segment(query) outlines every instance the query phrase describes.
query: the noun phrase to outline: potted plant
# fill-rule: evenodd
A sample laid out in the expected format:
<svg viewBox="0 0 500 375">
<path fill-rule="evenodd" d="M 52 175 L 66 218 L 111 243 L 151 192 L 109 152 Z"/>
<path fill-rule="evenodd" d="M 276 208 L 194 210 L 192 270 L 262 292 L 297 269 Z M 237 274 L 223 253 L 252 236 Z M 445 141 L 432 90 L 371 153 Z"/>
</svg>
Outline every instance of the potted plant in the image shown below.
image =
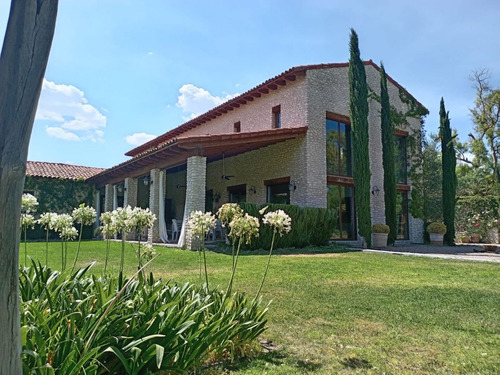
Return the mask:
<svg viewBox="0 0 500 375">
<path fill-rule="evenodd" d="M 471 242 L 474 243 L 479 243 L 481 239 L 480 229 L 480 225 L 479 223 L 475 223 L 473 228 L 471 231 L 471 236 L 470 234 Z"/>
<path fill-rule="evenodd" d="M 429 234 L 431 245 L 435 245 L 442 246 L 443 244 L 443 237 L 447 230 L 446 226 L 441 222 L 433 222 L 428 225 L 427 230 Z"/>
<path fill-rule="evenodd" d="M 383 223 L 375 223 L 372 227 L 373 243 L 373 247 L 376 248 L 383 248 L 387 246 L 387 242 L 388 234 L 390 229 L 389 226 Z"/>
</svg>

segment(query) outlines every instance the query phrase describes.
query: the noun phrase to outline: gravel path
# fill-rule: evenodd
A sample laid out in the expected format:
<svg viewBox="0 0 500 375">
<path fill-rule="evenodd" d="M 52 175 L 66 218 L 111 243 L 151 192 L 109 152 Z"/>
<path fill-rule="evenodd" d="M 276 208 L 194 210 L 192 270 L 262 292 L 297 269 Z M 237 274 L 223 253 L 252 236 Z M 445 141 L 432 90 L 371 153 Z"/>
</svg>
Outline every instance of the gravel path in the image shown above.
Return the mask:
<svg viewBox="0 0 500 375">
<path fill-rule="evenodd" d="M 401 255 L 416 256 L 420 256 L 445 259 L 451 259 L 466 260 L 479 261 L 496 262 L 500 263 L 500 254 L 498 249 L 497 252 L 483 252 L 482 244 L 459 244 L 455 246 L 435 246 L 424 244 L 397 244 L 380 250 L 372 249 L 363 249 L 364 252 L 375 252 Z"/>
</svg>

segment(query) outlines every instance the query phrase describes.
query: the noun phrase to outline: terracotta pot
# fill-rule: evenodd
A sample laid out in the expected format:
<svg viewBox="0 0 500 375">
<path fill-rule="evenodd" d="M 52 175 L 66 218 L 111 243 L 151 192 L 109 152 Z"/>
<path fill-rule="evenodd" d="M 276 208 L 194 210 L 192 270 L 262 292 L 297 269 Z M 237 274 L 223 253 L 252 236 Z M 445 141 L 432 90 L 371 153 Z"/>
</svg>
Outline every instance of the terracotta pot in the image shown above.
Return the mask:
<svg viewBox="0 0 500 375">
<path fill-rule="evenodd" d="M 471 237 L 471 242 L 474 243 L 479 243 L 480 241 L 480 234 L 476 233 L 472 234 L 471 233 L 470 239 Z"/>
<path fill-rule="evenodd" d="M 431 245 L 440 246 L 444 245 L 443 244 L 443 239 L 444 235 L 443 234 L 435 233 L 429 233 L 430 241 Z"/>
<path fill-rule="evenodd" d="M 372 233 L 373 239 L 373 241 L 372 246 L 375 248 L 383 248 L 387 247 L 387 243 L 388 233 L 374 233 L 376 232 Z"/>
<path fill-rule="evenodd" d="M 460 238 L 462 243 L 469 243 L 470 241 L 470 237 L 468 236 L 461 236 L 461 238 Z"/>
</svg>

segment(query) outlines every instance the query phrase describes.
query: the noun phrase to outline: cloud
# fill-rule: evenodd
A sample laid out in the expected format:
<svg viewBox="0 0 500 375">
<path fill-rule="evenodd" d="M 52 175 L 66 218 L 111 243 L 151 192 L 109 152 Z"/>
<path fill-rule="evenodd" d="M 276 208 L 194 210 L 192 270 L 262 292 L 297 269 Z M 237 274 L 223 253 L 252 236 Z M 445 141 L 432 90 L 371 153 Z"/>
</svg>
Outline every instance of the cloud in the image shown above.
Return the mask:
<svg viewBox="0 0 500 375">
<path fill-rule="evenodd" d="M 72 141 L 79 141 L 82 139 L 75 134 L 71 132 L 69 132 L 60 127 L 46 127 L 46 131 L 49 136 L 61 139 Z"/>
<path fill-rule="evenodd" d="M 104 135 L 103 129 L 106 127 L 107 118 L 100 111 L 90 104 L 85 97 L 84 92 L 74 86 L 70 85 L 58 84 L 44 79 L 42 90 L 36 116 L 36 120 L 49 121 L 50 125 L 46 127 L 46 132 L 50 136 L 67 140 L 78 141 L 84 140 L 97 141 L 101 141 Z"/>
<path fill-rule="evenodd" d="M 142 132 L 144 133 L 135 133 L 131 135 L 125 137 L 126 142 L 131 145 L 138 146 L 143 144 L 156 137 L 156 135 L 149 134 Z"/>
<path fill-rule="evenodd" d="M 194 118 L 223 103 L 239 95 L 240 94 L 229 94 L 223 97 L 214 96 L 208 91 L 202 88 L 197 87 L 192 84 L 184 84 L 179 90 L 180 94 L 176 106 L 182 109 L 183 112 L 190 114 L 189 118 Z"/>
</svg>

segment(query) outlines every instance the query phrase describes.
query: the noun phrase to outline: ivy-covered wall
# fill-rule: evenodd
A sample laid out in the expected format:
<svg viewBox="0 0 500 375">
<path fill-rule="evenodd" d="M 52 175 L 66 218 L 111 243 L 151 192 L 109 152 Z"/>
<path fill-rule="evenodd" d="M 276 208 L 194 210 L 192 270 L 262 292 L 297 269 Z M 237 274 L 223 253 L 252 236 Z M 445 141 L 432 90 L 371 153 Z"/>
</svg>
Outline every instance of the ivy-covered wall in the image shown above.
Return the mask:
<svg viewBox="0 0 500 375">
<path fill-rule="evenodd" d="M 35 218 L 46 212 L 54 212 L 60 214 L 64 213 L 69 214 L 82 203 L 84 203 L 89 206 L 93 206 L 93 201 L 95 189 L 92 185 L 85 183 L 84 179 L 74 180 L 26 176 L 24 191 L 29 193 L 33 192 L 39 203 L 36 213 L 34 214 Z M 27 234 L 29 239 L 33 240 L 38 239 L 45 239 L 45 233 L 37 224 L 34 229 L 29 229 Z M 93 226 L 84 227 L 82 238 L 89 239 L 93 237 Z M 55 233 L 51 232 L 50 237 L 54 239 L 59 237 Z"/>
<path fill-rule="evenodd" d="M 34 191 L 36 197 L 39 203 L 37 210 L 37 216 L 45 212 L 67 213 L 71 214 L 72 210 L 77 207 L 82 203 L 89 205 L 93 205 L 93 199 L 95 190 L 93 186 L 85 183 L 84 179 L 74 180 L 34 177 L 35 176 L 26 176 L 24 191 Z"/>
</svg>

